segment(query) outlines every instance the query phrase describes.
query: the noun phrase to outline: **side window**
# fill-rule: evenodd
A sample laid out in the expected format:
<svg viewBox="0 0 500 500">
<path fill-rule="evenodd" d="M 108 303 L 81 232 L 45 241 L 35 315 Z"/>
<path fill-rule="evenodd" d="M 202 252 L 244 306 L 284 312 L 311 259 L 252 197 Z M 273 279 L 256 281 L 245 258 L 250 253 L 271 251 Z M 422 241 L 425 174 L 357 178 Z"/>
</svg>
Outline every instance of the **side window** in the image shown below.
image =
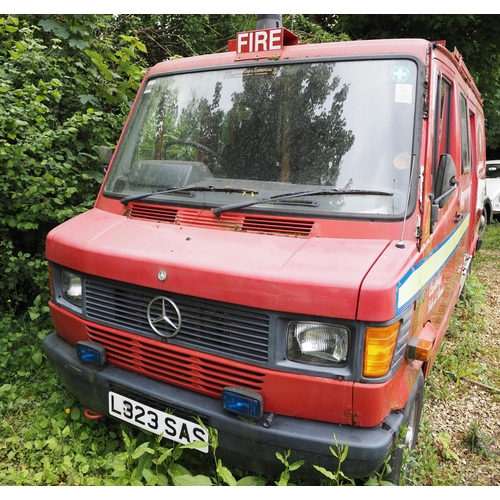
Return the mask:
<svg viewBox="0 0 500 500">
<path fill-rule="evenodd" d="M 468 124 L 469 118 L 467 107 L 467 102 L 465 97 L 462 93 L 460 96 L 460 118 L 461 140 L 461 169 L 462 173 L 466 172 L 470 172 L 471 166 L 471 158 L 470 137 Z"/>
<path fill-rule="evenodd" d="M 437 97 L 438 101 L 436 104 L 436 108 L 439 113 L 436 120 L 435 142 L 434 173 L 434 178 L 436 177 L 438 165 L 441 155 L 450 152 L 450 131 L 451 109 L 451 83 L 446 79 L 440 75 L 440 91 Z"/>
<path fill-rule="evenodd" d="M 450 81 L 440 74 L 438 81 L 435 124 L 434 122 L 435 134 L 433 175 L 432 179 L 433 185 L 433 214 L 431 217 L 431 231 L 432 233 L 434 224 L 439 219 L 438 215 L 435 211 L 445 206 L 452 195 L 457 185 L 456 179 L 457 175 L 457 168 L 451 154 L 451 148 L 454 148 L 456 143 L 455 135 L 460 134 L 451 135 L 456 132 L 451 119 L 457 119 L 457 114 L 452 109 L 453 100 L 452 97 L 453 88 Z"/>
<path fill-rule="evenodd" d="M 476 121 L 476 116 L 472 110 L 469 110 L 469 132 L 471 153 L 470 154 L 471 164 L 471 168 L 474 168 L 477 172 L 478 168 L 479 157 L 479 153 L 480 143 L 478 146 L 478 137 Z"/>
</svg>

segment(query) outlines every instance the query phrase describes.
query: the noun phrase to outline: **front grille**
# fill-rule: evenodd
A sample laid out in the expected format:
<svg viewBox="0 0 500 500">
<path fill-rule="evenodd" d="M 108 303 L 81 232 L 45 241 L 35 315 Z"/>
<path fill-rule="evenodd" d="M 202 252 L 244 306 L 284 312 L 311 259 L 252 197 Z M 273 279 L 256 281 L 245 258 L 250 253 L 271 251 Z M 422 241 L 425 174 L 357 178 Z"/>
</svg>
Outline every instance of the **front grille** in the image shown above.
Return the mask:
<svg viewBox="0 0 500 500">
<path fill-rule="evenodd" d="M 100 324 L 153 339 L 162 340 L 152 329 L 147 319 L 147 309 L 150 302 L 155 298 L 161 295 L 175 302 L 182 316 L 182 327 L 176 336 L 168 339 L 168 343 L 232 359 L 261 364 L 268 363 L 269 316 L 259 310 L 180 295 L 167 293 L 89 276 L 85 281 L 85 308 L 88 319 Z"/>
<path fill-rule="evenodd" d="M 105 347 L 108 363 L 174 385 L 211 396 L 220 398 L 222 389 L 227 386 L 240 386 L 256 391 L 262 390 L 265 375 L 257 369 L 243 369 L 231 362 L 223 359 L 214 362 L 209 356 L 198 353 L 192 354 L 184 349 L 155 340 L 122 331 L 117 332 L 110 329 L 93 327 L 89 325 L 87 329 L 90 340 L 98 342 Z"/>
</svg>

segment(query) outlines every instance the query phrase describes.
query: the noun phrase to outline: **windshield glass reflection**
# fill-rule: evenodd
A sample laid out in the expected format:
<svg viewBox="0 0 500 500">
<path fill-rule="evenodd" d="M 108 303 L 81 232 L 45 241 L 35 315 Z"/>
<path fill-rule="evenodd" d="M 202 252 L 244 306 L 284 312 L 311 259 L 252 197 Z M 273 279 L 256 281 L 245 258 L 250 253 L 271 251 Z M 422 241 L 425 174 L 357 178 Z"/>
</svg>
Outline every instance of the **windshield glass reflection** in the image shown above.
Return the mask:
<svg viewBox="0 0 500 500">
<path fill-rule="evenodd" d="M 241 202 L 254 197 L 264 200 L 283 193 L 306 191 L 324 187 L 333 187 L 343 191 L 356 190 L 359 194 L 296 198 L 270 205 L 252 205 L 253 209 L 288 211 L 400 214 L 404 211 L 408 186 L 413 145 L 417 65 L 410 60 L 391 60 L 353 61 L 290 64 L 201 72 L 160 77 L 150 80 L 146 86 L 128 128 L 105 187 L 105 193 L 125 196 L 166 191 L 186 186 L 199 186 L 198 190 L 186 190 L 152 195 L 153 200 L 213 207 Z M 379 196 L 375 191 L 390 192 L 394 196 Z"/>
</svg>

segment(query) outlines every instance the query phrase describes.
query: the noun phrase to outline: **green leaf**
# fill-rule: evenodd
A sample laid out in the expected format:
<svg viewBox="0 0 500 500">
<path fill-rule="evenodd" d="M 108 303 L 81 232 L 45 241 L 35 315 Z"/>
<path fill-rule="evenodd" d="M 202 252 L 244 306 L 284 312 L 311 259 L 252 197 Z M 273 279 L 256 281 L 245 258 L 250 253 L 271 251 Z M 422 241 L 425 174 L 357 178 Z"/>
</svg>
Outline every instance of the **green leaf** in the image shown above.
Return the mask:
<svg viewBox="0 0 500 500">
<path fill-rule="evenodd" d="M 185 468 L 179 464 L 175 463 L 171 463 L 168 468 L 168 472 L 171 477 L 173 478 L 177 476 L 188 475 L 189 475 L 189 471 Z"/>
<path fill-rule="evenodd" d="M 292 471 L 299 469 L 305 462 L 302 460 L 295 462 L 289 466 L 289 470 Z"/>
<path fill-rule="evenodd" d="M 211 479 L 209 477 L 202 475 L 193 476 L 189 475 L 183 475 L 179 476 L 175 476 L 173 479 L 175 486 L 213 486 Z"/>
<path fill-rule="evenodd" d="M 224 482 L 230 486 L 235 486 L 237 483 L 233 475 L 229 470 L 228 468 L 222 465 L 221 460 L 218 460 L 217 471 L 217 473 L 219 476 Z"/>
<path fill-rule="evenodd" d="M 181 448 L 186 449 L 201 449 L 206 448 L 210 445 L 208 443 L 201 441 L 195 441 L 193 442 L 184 444 L 180 446 Z"/>
<path fill-rule="evenodd" d="M 313 465 L 313 467 L 325 476 L 332 480 L 336 480 L 336 478 L 334 474 L 330 471 L 322 467 L 315 465 Z"/>
<path fill-rule="evenodd" d="M 263 478 L 255 476 L 247 476 L 242 478 L 237 481 L 237 486 L 265 486 L 267 481 Z"/>
<path fill-rule="evenodd" d="M 70 416 L 73 421 L 79 420 L 81 416 L 81 412 L 80 408 L 76 407 L 73 407 L 71 410 Z"/>
<path fill-rule="evenodd" d="M 33 362 L 37 365 L 41 365 L 43 357 L 41 352 L 37 352 L 32 356 Z"/>
<path fill-rule="evenodd" d="M 152 485 L 156 484 L 156 475 L 149 469 L 145 469 L 142 471 L 142 475 L 146 481 L 147 481 L 148 485 Z"/>
<path fill-rule="evenodd" d="M 89 103 L 95 106 L 99 106 L 99 101 L 94 95 L 88 94 L 82 94 L 78 96 L 79 100 L 82 105 L 86 105 Z"/>
<path fill-rule="evenodd" d="M 364 485 L 367 486 L 379 486 L 380 484 L 376 476 L 370 476 L 366 482 L 364 482 Z"/>
<path fill-rule="evenodd" d="M 44 19 L 39 21 L 38 25 L 42 27 L 43 30 L 47 32 L 51 31 L 59 38 L 67 39 L 70 36 L 68 31 L 62 26 L 56 22 L 52 20 L 48 19 Z"/>
<path fill-rule="evenodd" d="M 89 45 L 85 40 L 79 39 L 77 39 L 71 38 L 68 43 L 70 47 L 72 47 L 82 50 L 83 50 L 90 46 Z"/>
<path fill-rule="evenodd" d="M 154 454 L 154 450 L 149 447 L 149 442 L 145 442 L 135 449 L 132 455 L 132 459 L 136 459 L 140 457 L 145 453 L 147 453 Z"/>
<path fill-rule="evenodd" d="M 28 308 L 28 312 L 31 320 L 34 321 L 38 318 L 40 317 L 40 315 L 35 308 Z"/>
</svg>

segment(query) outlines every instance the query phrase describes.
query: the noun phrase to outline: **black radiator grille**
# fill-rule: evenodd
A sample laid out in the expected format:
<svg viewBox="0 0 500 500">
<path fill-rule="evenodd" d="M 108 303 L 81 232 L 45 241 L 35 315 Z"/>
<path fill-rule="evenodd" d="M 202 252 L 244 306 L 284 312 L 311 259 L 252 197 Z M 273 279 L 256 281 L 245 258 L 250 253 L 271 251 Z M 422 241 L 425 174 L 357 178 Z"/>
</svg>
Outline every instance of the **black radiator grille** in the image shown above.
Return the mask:
<svg viewBox="0 0 500 500">
<path fill-rule="evenodd" d="M 159 340 L 165 340 L 153 331 L 148 321 L 147 314 L 147 307 L 153 299 L 159 296 L 165 297 L 175 302 L 182 316 L 182 327 L 177 335 L 167 340 L 169 343 L 230 358 L 266 364 L 268 356 L 269 316 L 261 311 L 207 300 L 163 292 L 98 278 L 88 277 L 85 281 L 85 308 L 87 317 L 94 322 Z"/>
</svg>

